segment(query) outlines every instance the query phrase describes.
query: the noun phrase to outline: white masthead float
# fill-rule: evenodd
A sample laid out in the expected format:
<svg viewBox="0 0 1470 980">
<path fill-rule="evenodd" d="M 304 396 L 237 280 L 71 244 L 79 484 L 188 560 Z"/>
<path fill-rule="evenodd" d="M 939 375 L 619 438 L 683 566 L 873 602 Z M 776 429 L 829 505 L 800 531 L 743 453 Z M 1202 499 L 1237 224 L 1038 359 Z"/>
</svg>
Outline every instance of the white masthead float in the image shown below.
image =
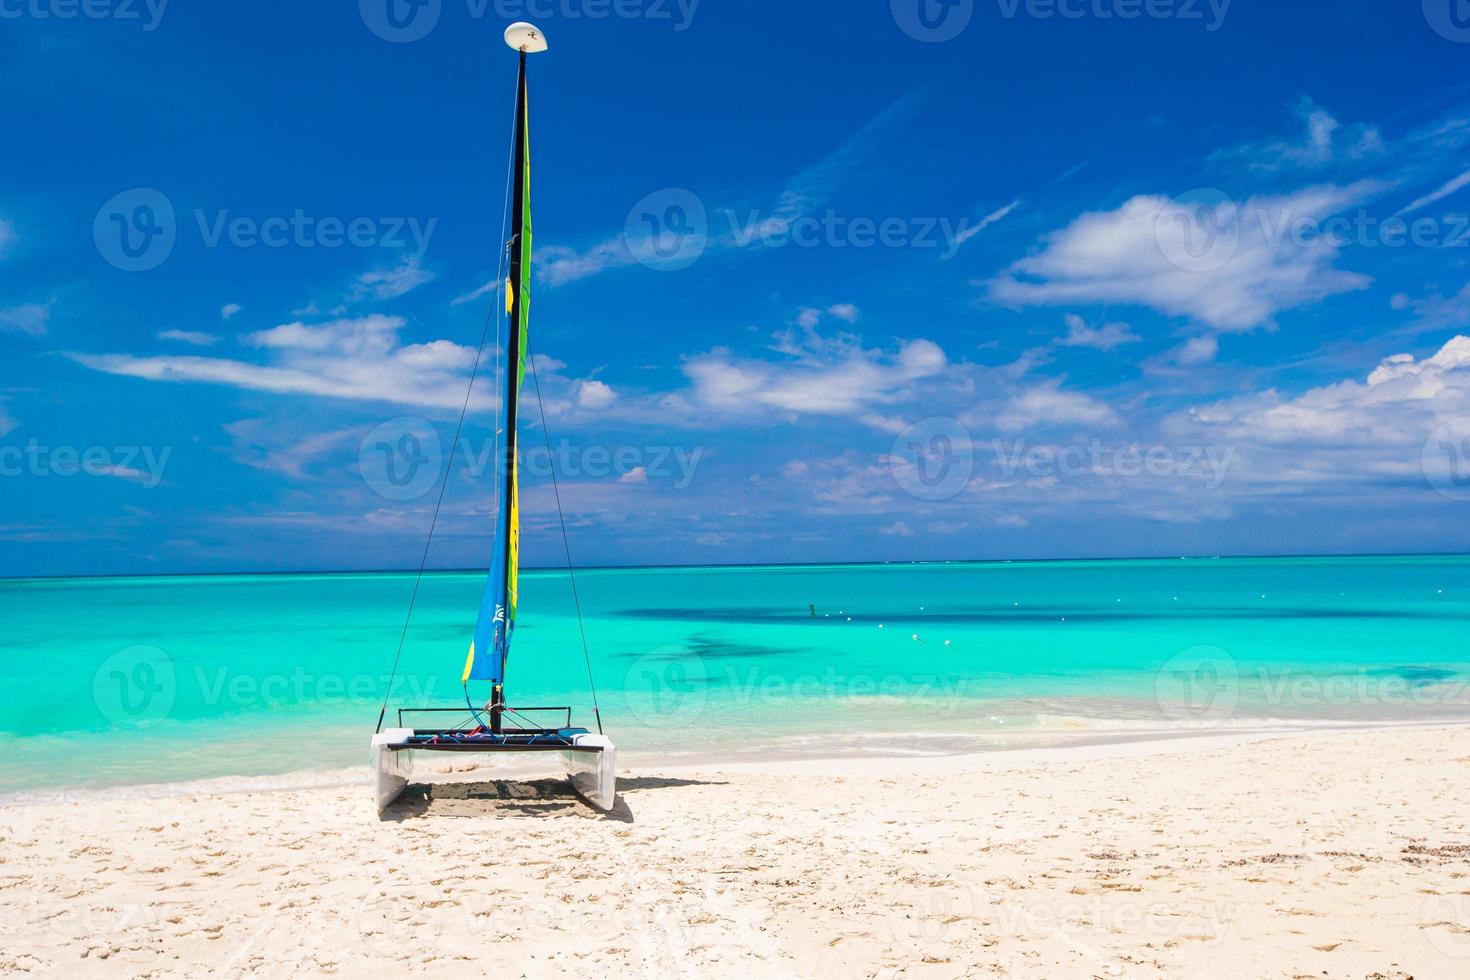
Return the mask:
<svg viewBox="0 0 1470 980">
<path fill-rule="evenodd" d="M 493 559 L 463 673 L 466 708 L 399 709 L 399 727 L 385 730 L 386 698 L 372 743 L 372 768 L 377 806 L 381 812 L 403 792 L 413 775 L 412 760 L 415 753 L 559 753 L 575 790 L 596 808 L 612 809 L 615 799 L 616 750 L 611 740 L 603 734 L 593 692 L 599 734 L 571 726 L 571 708 L 512 708 L 506 700 L 505 673 L 518 610 L 519 506 L 518 418 L 522 383 L 527 368 L 532 254 L 529 116 L 526 67 L 527 55 L 547 51 L 545 36 L 531 24 L 518 22 L 505 29 L 505 42 L 520 55 L 512 164 L 512 195 L 509 203 L 511 236 L 507 242 L 508 270 L 504 283 L 508 332 L 502 393 L 505 441 Z M 467 711 L 469 715 L 462 727 L 402 727 L 404 715 Z M 528 716 L 565 712 L 564 723 L 557 727 L 538 727 Z M 488 700 L 477 710 L 471 684 L 488 685 Z"/>
</svg>

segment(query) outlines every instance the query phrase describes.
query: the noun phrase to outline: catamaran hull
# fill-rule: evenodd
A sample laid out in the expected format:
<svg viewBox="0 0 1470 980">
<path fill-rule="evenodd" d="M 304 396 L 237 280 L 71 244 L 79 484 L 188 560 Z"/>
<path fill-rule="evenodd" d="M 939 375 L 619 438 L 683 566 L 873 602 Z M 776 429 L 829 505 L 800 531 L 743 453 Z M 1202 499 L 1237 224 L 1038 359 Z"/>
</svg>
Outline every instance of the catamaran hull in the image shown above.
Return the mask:
<svg viewBox="0 0 1470 980">
<path fill-rule="evenodd" d="M 613 741 L 605 736 L 587 734 L 572 737 L 572 748 L 560 749 L 550 746 L 535 751 L 550 749 L 560 755 L 564 770 L 575 792 L 589 804 L 603 811 L 612 811 L 616 801 L 616 749 Z M 412 749 L 406 746 L 416 733 L 409 729 L 393 729 L 374 736 L 372 743 L 371 770 L 376 807 L 380 814 L 393 804 L 406 789 L 413 776 Z M 487 754 L 517 751 L 509 747 L 496 750 L 484 749 Z M 462 750 L 471 753 L 477 750 L 466 745 Z"/>
<path fill-rule="evenodd" d="M 565 769 L 575 791 L 592 806 L 604 811 L 612 811 L 616 800 L 616 748 L 611 739 L 601 735 L 582 735 L 574 738 L 573 744 L 582 751 L 574 749 L 562 753 Z"/>
<path fill-rule="evenodd" d="M 371 769 L 376 807 L 380 814 L 395 802 L 408 785 L 412 774 L 411 752 L 390 748 L 400 744 L 415 735 L 412 729 L 391 729 L 373 736 L 371 754 Z"/>
</svg>

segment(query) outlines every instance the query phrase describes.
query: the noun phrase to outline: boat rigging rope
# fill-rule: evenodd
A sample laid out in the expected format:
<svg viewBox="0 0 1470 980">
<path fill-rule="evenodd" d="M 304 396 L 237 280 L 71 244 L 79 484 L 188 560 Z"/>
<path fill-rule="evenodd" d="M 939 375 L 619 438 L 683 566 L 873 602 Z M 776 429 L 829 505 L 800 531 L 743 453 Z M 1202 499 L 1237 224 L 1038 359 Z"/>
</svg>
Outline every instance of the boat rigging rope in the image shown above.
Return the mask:
<svg viewBox="0 0 1470 980">
<path fill-rule="evenodd" d="M 499 292 L 503 288 L 507 247 L 500 252 L 490 311 L 486 315 L 472 370 L 453 439 L 430 526 L 395 655 L 388 685 L 385 690 L 375 733 L 381 733 L 389 699 L 391 695 L 431 548 L 454 463 L 492 320 L 495 324 L 497 341 L 496 356 L 498 366 L 500 354 L 501 321 L 503 301 Z M 511 147 L 506 172 L 506 183 L 503 196 L 502 221 L 499 240 L 504 242 L 514 168 L 515 150 L 514 127 L 512 123 Z M 497 408 L 496 448 L 499 444 L 499 406 Z"/>
<path fill-rule="evenodd" d="M 556 474 L 556 459 L 551 449 L 549 430 L 534 359 L 530 352 L 528 341 L 527 354 L 536 393 L 541 426 L 550 464 L 550 471 L 567 565 L 571 589 L 588 676 L 598 733 L 603 735 L 603 730 L 593 669 L 591 663 L 585 625 L 576 582 L 574 568 Z"/>
</svg>

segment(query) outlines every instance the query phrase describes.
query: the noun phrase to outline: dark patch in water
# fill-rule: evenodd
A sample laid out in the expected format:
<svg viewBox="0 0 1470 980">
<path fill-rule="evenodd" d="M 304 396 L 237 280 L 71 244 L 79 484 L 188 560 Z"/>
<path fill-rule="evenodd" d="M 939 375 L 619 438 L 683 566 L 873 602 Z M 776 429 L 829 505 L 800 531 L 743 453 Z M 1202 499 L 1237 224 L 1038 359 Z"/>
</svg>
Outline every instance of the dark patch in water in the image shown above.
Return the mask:
<svg viewBox="0 0 1470 980">
<path fill-rule="evenodd" d="M 686 642 L 650 651 L 634 651 L 622 652 L 619 656 L 630 659 L 645 659 L 656 662 L 675 662 L 696 658 L 707 660 L 724 659 L 752 659 L 787 656 L 799 653 L 808 652 L 809 648 L 779 647 L 741 642 L 728 642 L 706 632 L 690 638 Z"/>
<path fill-rule="evenodd" d="M 1445 668 L 1404 665 L 1393 667 L 1372 669 L 1367 672 L 1370 676 L 1395 677 L 1414 684 L 1427 685 L 1447 680 L 1458 676 L 1458 672 Z"/>
</svg>

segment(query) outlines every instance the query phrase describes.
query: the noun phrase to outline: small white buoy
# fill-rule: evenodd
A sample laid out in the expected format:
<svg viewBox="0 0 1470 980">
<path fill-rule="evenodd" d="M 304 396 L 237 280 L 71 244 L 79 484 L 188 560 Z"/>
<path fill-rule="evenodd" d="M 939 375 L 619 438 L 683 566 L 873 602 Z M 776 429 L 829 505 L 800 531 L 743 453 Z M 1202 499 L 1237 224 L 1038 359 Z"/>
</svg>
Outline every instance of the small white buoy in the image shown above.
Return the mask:
<svg viewBox="0 0 1470 980">
<path fill-rule="evenodd" d="M 948 647 L 952 645 L 950 640 L 945 640 L 944 642 L 944 646 Z"/>
<path fill-rule="evenodd" d="M 851 622 L 852 621 L 852 617 L 847 617 L 846 620 L 847 622 Z"/>
<path fill-rule="evenodd" d="M 880 630 L 884 628 L 884 624 L 878 624 L 878 629 L 880 629 Z"/>
<path fill-rule="evenodd" d="M 911 639 L 914 641 L 918 641 L 920 636 L 916 633 L 911 635 Z"/>
</svg>

